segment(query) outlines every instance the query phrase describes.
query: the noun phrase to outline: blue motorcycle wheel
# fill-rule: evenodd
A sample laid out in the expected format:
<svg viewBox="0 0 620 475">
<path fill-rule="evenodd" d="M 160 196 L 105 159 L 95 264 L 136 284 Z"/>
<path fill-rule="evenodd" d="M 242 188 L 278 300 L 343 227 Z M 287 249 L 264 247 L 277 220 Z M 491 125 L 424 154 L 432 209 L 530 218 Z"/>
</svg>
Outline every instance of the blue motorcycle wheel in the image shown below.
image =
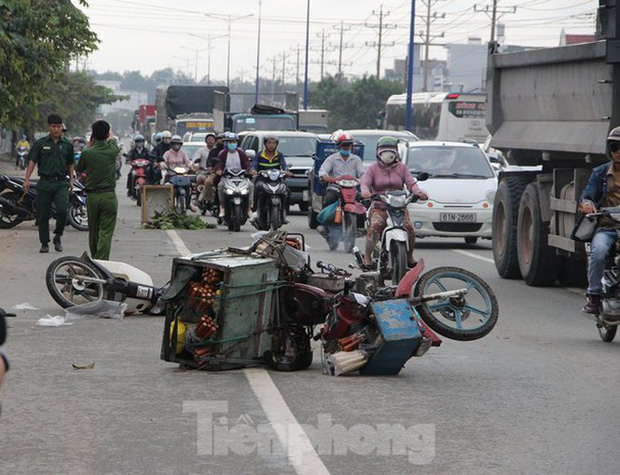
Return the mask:
<svg viewBox="0 0 620 475">
<path fill-rule="evenodd" d="M 432 329 L 444 337 L 456 340 L 465 341 L 475 340 L 486 336 L 494 327 L 498 320 L 499 306 L 496 296 L 488 284 L 478 276 L 464 269 L 453 267 L 438 267 L 422 275 L 416 284 L 414 291 L 414 296 L 418 296 L 460 289 L 466 289 L 467 293 L 461 297 L 446 298 L 422 303 L 415 307 L 426 324 Z"/>
</svg>

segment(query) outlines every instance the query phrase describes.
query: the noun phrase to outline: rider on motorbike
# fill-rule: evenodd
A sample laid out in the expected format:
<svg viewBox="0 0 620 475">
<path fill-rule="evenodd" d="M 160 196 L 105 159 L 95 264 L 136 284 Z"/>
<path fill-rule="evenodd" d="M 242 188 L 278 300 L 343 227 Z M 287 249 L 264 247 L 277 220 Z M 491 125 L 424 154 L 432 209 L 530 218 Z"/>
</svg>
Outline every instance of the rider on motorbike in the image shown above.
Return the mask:
<svg viewBox="0 0 620 475">
<path fill-rule="evenodd" d="M 214 177 L 212 172 L 217 162 L 217 156 L 210 158 L 210 154 L 215 149 L 216 135 L 212 132 L 208 132 L 205 137 L 205 147 L 202 147 L 197 150 L 193 157 L 194 168 L 197 172 L 196 185 L 204 185 L 202 190 L 198 198 L 199 202 L 212 202 L 214 198 L 213 187 L 213 181 Z"/>
<path fill-rule="evenodd" d="M 340 177 L 346 175 L 351 175 L 357 178 L 361 178 L 364 173 L 363 163 L 361 158 L 351 152 L 354 143 L 354 139 L 352 135 L 346 132 L 341 132 L 336 138 L 339 151 L 327 157 L 321 166 L 319 172 L 319 176 L 321 180 L 328 184 L 323 201 L 323 208 L 339 200 L 340 194 L 339 187 L 333 183 Z M 327 226 L 318 226 L 317 230 L 327 241 L 329 238 L 329 232 Z"/>
<path fill-rule="evenodd" d="M 428 199 L 426 193 L 421 190 L 406 165 L 399 161 L 398 143 L 396 139 L 387 136 L 381 138 L 377 141 L 376 154 L 377 161 L 367 169 L 361 180 L 361 193 L 363 198 L 369 198 L 374 194 L 406 189 L 411 193 L 419 195 L 421 200 Z M 381 239 L 383 231 L 387 225 L 387 217 L 386 205 L 376 200 L 371 206 L 368 217 L 369 223 L 367 231 L 364 260 L 363 265 L 366 269 L 370 269 L 372 262 L 372 253 L 376 242 Z M 405 208 L 404 220 L 409 239 L 407 260 L 410 267 L 415 265 L 413 254 L 415 239 L 414 229 L 410 221 L 408 213 Z"/>
<path fill-rule="evenodd" d="M 263 139 L 263 150 L 252 160 L 252 174 L 255 175 L 259 172 L 264 170 L 279 169 L 286 172 L 286 176 L 294 176 L 288 170 L 288 166 L 285 160 L 285 156 L 277 150 L 279 139 L 277 135 L 273 133 L 267 133 Z M 254 188 L 254 195 L 253 202 L 258 204 L 258 195 L 259 189 L 256 185 L 258 181 L 264 180 L 259 174 L 255 179 Z M 284 208 L 288 209 L 288 195 L 284 204 Z M 252 219 L 256 219 L 256 213 L 253 213 Z"/>
<path fill-rule="evenodd" d="M 23 147 L 25 148 L 26 152 L 30 152 L 30 145 L 27 139 L 27 135 L 22 135 L 20 140 L 19 140 L 16 145 L 16 149 L 18 152 L 20 148 Z M 20 167 L 19 166 L 19 154 L 16 154 L 16 168 Z"/>
<path fill-rule="evenodd" d="M 163 160 L 164 153 L 171 149 L 171 145 L 170 142 L 173 135 L 168 130 L 161 132 L 161 142 L 156 145 L 150 152 L 149 157 L 151 163 L 147 175 L 149 184 L 159 184 L 162 177 L 161 174 L 161 170 L 156 169 Z"/>
<path fill-rule="evenodd" d="M 137 134 L 134 138 L 134 145 L 126 156 L 128 161 L 131 162 L 138 159 L 144 159 L 149 160 L 149 151 L 145 144 L 145 138 L 141 134 Z M 127 184 L 127 196 L 133 196 L 133 178 L 132 173 L 128 173 Z"/>
<path fill-rule="evenodd" d="M 228 132 L 223 135 L 224 149 L 218 154 L 218 161 L 215 167 L 216 175 L 221 176 L 225 170 L 238 171 L 242 169 L 249 173 L 251 172 L 251 161 L 242 149 L 238 149 L 239 136 L 236 133 Z M 220 204 L 220 216 L 223 217 L 225 212 L 223 205 L 223 197 L 224 191 L 223 186 L 223 182 L 218 183 L 218 193 Z M 253 185 L 250 181 L 249 186 L 249 207 L 252 208 L 253 194 Z"/>
<path fill-rule="evenodd" d="M 182 138 L 178 135 L 172 136 L 170 141 L 171 149 L 165 152 L 163 156 L 163 160 L 160 163 L 160 169 L 171 172 L 166 174 L 164 181 L 165 183 L 169 182 L 171 174 L 174 174 L 173 169 L 179 166 L 185 167 L 188 171 L 192 169 L 192 164 L 186 152 L 181 149 L 183 142 Z M 191 210 L 195 211 L 191 205 L 191 186 L 185 186 L 186 196 L 186 207 Z"/>
<path fill-rule="evenodd" d="M 620 206 L 620 127 L 616 127 L 610 131 L 606 141 L 606 149 L 607 155 L 613 162 L 603 164 L 593 169 L 588 182 L 581 195 L 579 209 L 583 214 L 595 213 L 599 207 L 615 207 Z M 598 314 L 601 301 L 602 290 L 602 280 L 606 257 L 618 237 L 617 224 L 612 218 L 602 218 L 591 242 L 590 252 L 588 258 L 588 276 L 587 301 L 582 311 L 591 314 Z"/>
</svg>

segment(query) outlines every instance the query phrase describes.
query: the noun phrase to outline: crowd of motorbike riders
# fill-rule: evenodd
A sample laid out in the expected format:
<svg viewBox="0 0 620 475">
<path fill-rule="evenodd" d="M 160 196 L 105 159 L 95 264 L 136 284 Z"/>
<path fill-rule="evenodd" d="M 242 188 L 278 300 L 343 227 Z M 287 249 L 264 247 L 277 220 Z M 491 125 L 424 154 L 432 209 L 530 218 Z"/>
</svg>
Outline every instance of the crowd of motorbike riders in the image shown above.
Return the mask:
<svg viewBox="0 0 620 475">
<path fill-rule="evenodd" d="M 242 171 L 254 179 L 248 182 L 249 196 L 247 213 L 251 216 L 250 222 L 256 226 L 257 213 L 254 204 L 259 203 L 260 181 L 264 179 L 261 172 L 277 169 L 283 177 L 292 176 L 284 155 L 278 151 L 279 140 L 277 135 L 272 133 L 266 134 L 263 139 L 263 148 L 254 157 L 250 157 L 238 147 L 240 138 L 232 132 L 206 134 L 205 145 L 190 158 L 183 149 L 183 138 L 166 131 L 155 133 L 153 147 L 149 151 L 144 136 L 137 134 L 134 138 L 134 145 L 126 155 L 128 163 L 134 164 L 139 160 L 148 160 L 146 175 L 146 184 L 159 184 L 168 182 L 175 168 L 180 166 L 196 174 L 194 186 L 188 185 L 186 190 L 187 208 L 193 211 L 201 210 L 205 213 L 208 209 L 221 221 L 225 216 L 223 182 L 222 177 L 225 173 Z M 350 176 L 359 181 L 361 193 L 357 195 L 369 205 L 366 249 L 363 266 L 370 268 L 372 250 L 387 224 L 387 214 L 385 205 L 379 201 L 370 201 L 371 197 L 381 193 L 404 189 L 424 200 L 428 198 L 405 165 L 400 160 L 397 139 L 385 136 L 378 140 L 376 150 L 376 162 L 365 171 L 361 158 L 353 153 L 354 137 L 347 132 L 336 132 L 333 137 L 337 145 L 337 151 L 325 159 L 317 175 L 326 186 L 323 203 L 324 208 L 340 199 L 338 181 L 341 176 Z M 414 231 L 405 209 L 405 227 L 409 236 L 407 261 L 409 266 L 413 266 Z M 129 173 L 127 179 L 127 195 L 136 199 L 135 174 Z M 329 226 L 319 226 L 318 231 L 329 242 Z M 288 209 L 288 192 L 283 206 Z"/>
</svg>

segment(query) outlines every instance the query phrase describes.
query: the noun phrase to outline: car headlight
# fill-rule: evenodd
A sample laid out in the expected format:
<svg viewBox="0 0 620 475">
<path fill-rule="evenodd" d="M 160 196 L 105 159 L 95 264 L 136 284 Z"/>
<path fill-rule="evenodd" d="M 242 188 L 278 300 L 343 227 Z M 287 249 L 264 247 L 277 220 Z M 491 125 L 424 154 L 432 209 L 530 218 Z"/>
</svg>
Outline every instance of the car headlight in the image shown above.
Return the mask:
<svg viewBox="0 0 620 475">
<path fill-rule="evenodd" d="M 486 200 L 489 204 L 493 205 L 496 193 L 496 191 L 495 190 L 491 190 L 486 193 Z"/>
</svg>

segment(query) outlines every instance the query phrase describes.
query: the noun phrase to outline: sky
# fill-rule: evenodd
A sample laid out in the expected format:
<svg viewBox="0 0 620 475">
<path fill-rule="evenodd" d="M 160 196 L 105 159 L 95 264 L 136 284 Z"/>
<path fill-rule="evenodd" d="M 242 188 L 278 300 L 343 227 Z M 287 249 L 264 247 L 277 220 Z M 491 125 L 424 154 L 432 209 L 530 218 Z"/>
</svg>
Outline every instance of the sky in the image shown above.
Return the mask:
<svg viewBox="0 0 620 475">
<path fill-rule="evenodd" d="M 226 80 L 227 73 L 228 21 L 224 18 L 230 15 L 231 78 L 240 77 L 253 80 L 256 70 L 259 6 L 260 1 L 261 34 L 260 65 L 261 77 L 272 77 L 274 62 L 277 76 L 281 77 L 283 70 L 291 82 L 297 75 L 298 48 L 301 79 L 303 79 L 307 0 L 152 0 L 88 0 L 89 7 L 83 8 L 100 40 L 99 50 L 88 57 L 86 66 L 99 72 L 110 71 L 124 72 L 138 70 L 145 75 L 167 67 L 184 71 L 192 77 L 197 73 L 199 79 L 210 73 L 213 80 Z M 392 67 L 393 59 L 406 57 L 412 0 L 310 0 L 309 76 L 313 81 L 320 78 L 321 44 L 325 44 L 324 73 L 336 74 L 341 25 L 343 30 L 342 70 L 345 75 L 356 77 L 376 72 L 379 13 L 384 12 L 381 69 Z M 512 11 L 515 6 L 517 12 L 502 14 L 498 21 L 506 26 L 504 44 L 531 46 L 557 46 L 563 28 L 567 33 L 584 34 L 594 33 L 596 10 L 599 2 L 595 0 L 498 0 L 499 12 Z M 469 37 L 480 37 L 485 44 L 490 39 L 491 19 L 482 9 L 492 4 L 492 0 L 476 2 L 465 0 L 416 0 L 416 40 L 421 41 L 420 35 L 426 28 L 427 1 L 431 2 L 432 15 L 430 32 L 434 45 L 430 50 L 430 58 L 446 59 L 444 43 L 466 43 Z M 211 49 L 207 48 L 209 34 L 211 38 Z"/>
</svg>

